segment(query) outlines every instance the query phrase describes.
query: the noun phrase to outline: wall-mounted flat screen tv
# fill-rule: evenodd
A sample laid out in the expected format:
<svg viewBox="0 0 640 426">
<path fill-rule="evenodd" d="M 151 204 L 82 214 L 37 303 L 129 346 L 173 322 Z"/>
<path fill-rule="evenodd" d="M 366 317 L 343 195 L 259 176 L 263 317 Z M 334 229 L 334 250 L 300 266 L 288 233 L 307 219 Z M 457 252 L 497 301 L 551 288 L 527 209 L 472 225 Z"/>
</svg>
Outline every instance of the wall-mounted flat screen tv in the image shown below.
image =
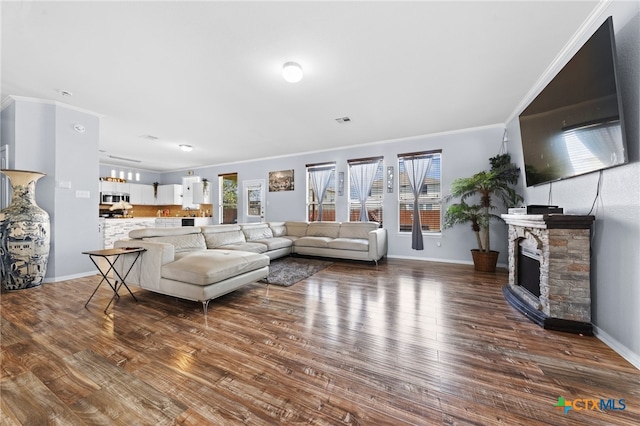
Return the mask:
<svg viewBox="0 0 640 426">
<path fill-rule="evenodd" d="M 542 91 L 519 116 L 527 187 L 568 178 L 624 164 L 628 161 L 621 100 L 616 71 L 616 53 L 612 19 L 610 16 Z"/>
</svg>

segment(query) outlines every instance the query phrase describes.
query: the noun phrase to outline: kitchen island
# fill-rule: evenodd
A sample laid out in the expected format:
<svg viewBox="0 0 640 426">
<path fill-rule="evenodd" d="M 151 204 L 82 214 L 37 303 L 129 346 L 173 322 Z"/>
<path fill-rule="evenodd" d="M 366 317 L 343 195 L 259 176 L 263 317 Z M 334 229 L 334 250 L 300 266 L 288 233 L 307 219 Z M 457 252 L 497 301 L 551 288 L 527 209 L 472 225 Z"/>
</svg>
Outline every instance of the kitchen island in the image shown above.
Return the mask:
<svg viewBox="0 0 640 426">
<path fill-rule="evenodd" d="M 182 226 L 182 219 L 194 219 L 194 226 L 203 226 L 213 224 L 213 218 L 209 217 L 202 218 L 202 217 L 193 218 L 189 217 L 142 217 L 138 218 L 108 218 L 104 219 L 104 224 L 103 228 L 104 236 L 104 244 L 103 248 L 107 249 L 112 248 L 115 241 L 126 238 L 131 230 L 140 228 L 157 227 L 177 227 Z"/>
<path fill-rule="evenodd" d="M 113 248 L 113 243 L 118 240 L 125 238 L 128 238 L 128 235 L 131 230 L 139 228 L 154 227 L 156 218 L 152 217 L 144 217 L 142 218 L 106 218 L 103 229 L 104 233 L 104 248 L 107 249 Z"/>
</svg>

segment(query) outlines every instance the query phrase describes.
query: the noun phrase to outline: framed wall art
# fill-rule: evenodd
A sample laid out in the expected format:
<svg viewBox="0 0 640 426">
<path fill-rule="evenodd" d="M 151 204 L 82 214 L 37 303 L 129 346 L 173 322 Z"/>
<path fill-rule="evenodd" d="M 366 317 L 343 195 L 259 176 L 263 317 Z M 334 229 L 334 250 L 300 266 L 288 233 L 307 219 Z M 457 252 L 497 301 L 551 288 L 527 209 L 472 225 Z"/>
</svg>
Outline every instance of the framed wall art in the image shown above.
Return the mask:
<svg viewBox="0 0 640 426">
<path fill-rule="evenodd" d="M 279 171 L 269 172 L 269 192 L 290 191 L 294 191 L 294 169 L 286 170 Z"/>
</svg>

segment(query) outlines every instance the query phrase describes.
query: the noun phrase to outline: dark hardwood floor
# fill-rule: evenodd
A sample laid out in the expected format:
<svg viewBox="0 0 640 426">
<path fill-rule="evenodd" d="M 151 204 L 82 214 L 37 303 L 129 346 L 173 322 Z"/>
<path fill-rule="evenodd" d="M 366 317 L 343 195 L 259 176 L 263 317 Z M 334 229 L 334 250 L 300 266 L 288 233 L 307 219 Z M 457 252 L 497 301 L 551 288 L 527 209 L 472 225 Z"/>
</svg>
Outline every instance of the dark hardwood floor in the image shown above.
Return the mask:
<svg viewBox="0 0 640 426">
<path fill-rule="evenodd" d="M 1 295 L 1 425 L 165 424 L 195 425 L 352 424 L 368 425 L 539 424 L 572 425 L 640 425 L 640 372 L 596 338 L 548 331 L 533 324 L 505 302 L 501 290 L 507 279 L 506 271 L 490 274 L 474 272 L 471 266 L 388 259 L 377 268 L 369 263 L 339 262 L 290 288 L 254 284 L 211 302 L 206 318 L 200 304 L 133 289 L 139 300 L 138 304 L 125 292 L 107 314 L 102 313 L 112 293 L 103 285 L 86 310 L 83 305 L 98 281 L 98 275 Z M 607 411 L 592 410 L 593 404 L 584 400 L 615 400 Z M 556 405 L 560 396 L 576 405 L 566 413 Z"/>
</svg>

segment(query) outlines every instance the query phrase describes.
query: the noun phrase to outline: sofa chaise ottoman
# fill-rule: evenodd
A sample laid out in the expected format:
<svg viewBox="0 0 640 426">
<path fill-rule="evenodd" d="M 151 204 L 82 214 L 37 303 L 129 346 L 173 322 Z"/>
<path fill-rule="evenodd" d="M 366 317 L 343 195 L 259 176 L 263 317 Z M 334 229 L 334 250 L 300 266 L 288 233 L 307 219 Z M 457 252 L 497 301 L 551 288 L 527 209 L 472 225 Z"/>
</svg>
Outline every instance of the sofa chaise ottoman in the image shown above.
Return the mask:
<svg viewBox="0 0 640 426">
<path fill-rule="evenodd" d="M 270 260 L 267 255 L 246 251 L 218 249 L 207 249 L 204 237 L 199 227 L 178 227 L 176 228 L 144 228 L 131 231 L 128 239 L 115 241 L 114 247 L 122 247 L 133 246 L 145 248 L 138 261 L 133 266 L 127 278 L 127 285 L 137 286 L 147 290 L 184 299 L 202 302 L 205 315 L 210 300 L 267 277 Z M 122 256 L 115 265 L 119 272 L 126 272 L 131 265 L 132 257 Z"/>
</svg>

